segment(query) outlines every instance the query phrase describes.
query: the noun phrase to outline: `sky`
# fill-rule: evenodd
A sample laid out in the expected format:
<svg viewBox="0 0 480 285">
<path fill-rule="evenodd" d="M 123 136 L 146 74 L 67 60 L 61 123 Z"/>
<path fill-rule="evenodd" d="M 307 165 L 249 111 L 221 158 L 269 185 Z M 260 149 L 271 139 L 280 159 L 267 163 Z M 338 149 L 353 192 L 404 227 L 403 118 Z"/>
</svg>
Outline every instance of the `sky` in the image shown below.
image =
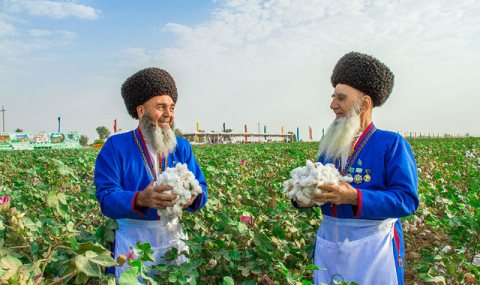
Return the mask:
<svg viewBox="0 0 480 285">
<path fill-rule="evenodd" d="M 335 117 L 330 107 L 333 90 L 329 79 L 336 62 L 347 52 L 356 51 L 374 56 L 387 65 L 396 76 L 392 94 L 385 104 L 373 110 L 373 120 L 378 128 L 398 132 L 471 134 L 480 136 L 480 98 L 477 85 L 480 80 L 480 1 L 472 0 L 427 1 L 419 0 L 266 0 L 150 0 L 136 1 L 114 0 L 1 0 L 0 5 L 0 105 L 5 107 L 5 132 L 12 132 L 19 128 L 26 132 L 57 132 L 59 116 L 62 132 L 75 131 L 90 138 L 90 143 L 99 136 L 95 131 L 98 126 L 105 126 L 112 131 L 115 118 L 119 129 L 132 131 L 139 123 L 128 115 L 120 91 L 121 85 L 129 76 L 146 67 L 157 67 L 167 70 L 175 79 L 179 95 L 175 113 L 176 126 L 184 133 L 195 131 L 197 122 L 203 131 L 221 131 L 224 124 L 235 132 L 243 132 L 245 124 L 250 133 L 266 127 L 268 133 L 276 133 L 300 130 L 300 139 L 308 140 L 308 128 L 312 127 L 314 140 L 318 140 Z"/>
</svg>

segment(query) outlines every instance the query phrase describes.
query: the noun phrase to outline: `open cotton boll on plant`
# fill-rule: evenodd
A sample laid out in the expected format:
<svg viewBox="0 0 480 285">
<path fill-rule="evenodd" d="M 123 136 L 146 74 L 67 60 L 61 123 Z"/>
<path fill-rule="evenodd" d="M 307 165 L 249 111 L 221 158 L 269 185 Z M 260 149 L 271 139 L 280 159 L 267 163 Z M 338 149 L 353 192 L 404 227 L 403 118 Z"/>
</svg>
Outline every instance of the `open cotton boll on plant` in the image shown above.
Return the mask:
<svg viewBox="0 0 480 285">
<path fill-rule="evenodd" d="M 192 195 L 197 195 L 203 192 L 199 182 L 195 178 L 194 174 L 189 170 L 186 164 L 177 163 L 175 167 L 166 169 L 157 179 L 154 183 L 155 186 L 168 185 L 174 189 L 163 192 L 166 194 L 174 194 L 178 196 L 173 200 L 174 206 L 162 210 L 158 210 L 158 215 L 162 218 L 167 217 L 172 219 L 174 218 L 181 217 L 183 212 L 182 206 L 186 204 L 192 197 Z"/>
<path fill-rule="evenodd" d="M 312 194 L 318 194 L 323 192 L 316 187 L 324 184 L 339 185 L 340 181 L 345 181 L 349 183 L 353 181 L 353 177 L 342 177 L 338 170 L 337 170 L 333 164 L 328 164 L 324 165 L 320 162 L 314 163 L 307 159 L 305 167 L 299 167 L 292 170 L 291 175 L 292 178 L 284 182 L 285 187 L 284 192 L 290 198 L 307 205 L 311 203 L 313 198 Z M 314 202 L 319 206 L 325 204 L 320 202 Z"/>
</svg>

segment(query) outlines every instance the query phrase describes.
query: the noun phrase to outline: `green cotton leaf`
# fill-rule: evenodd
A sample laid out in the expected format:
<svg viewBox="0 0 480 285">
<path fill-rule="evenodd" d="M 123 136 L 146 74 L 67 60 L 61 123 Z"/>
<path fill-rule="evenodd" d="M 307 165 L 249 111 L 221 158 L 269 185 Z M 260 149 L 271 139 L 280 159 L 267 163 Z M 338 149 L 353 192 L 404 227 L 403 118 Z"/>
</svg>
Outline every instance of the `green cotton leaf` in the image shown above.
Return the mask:
<svg viewBox="0 0 480 285">
<path fill-rule="evenodd" d="M 78 245 L 78 249 L 73 251 L 79 254 L 83 254 L 89 250 L 95 252 L 99 254 L 101 254 L 105 252 L 108 252 L 108 250 L 104 248 L 104 247 L 97 243 L 94 244 L 90 241 L 86 243 L 81 243 Z"/>
<path fill-rule="evenodd" d="M 423 275 L 422 278 L 424 281 L 429 282 L 434 282 L 446 284 L 445 279 L 443 276 L 437 276 L 433 277 L 429 275 Z"/>
<path fill-rule="evenodd" d="M 152 255 L 154 251 L 151 248 L 151 247 L 150 243 L 144 243 L 138 242 L 136 243 L 137 247 L 136 249 L 133 249 L 134 254 L 139 257 L 139 259 L 143 260 L 144 261 L 148 261 L 155 262 L 153 255 Z"/>
<path fill-rule="evenodd" d="M 89 277 L 85 274 L 81 272 L 78 272 L 77 276 L 76 274 L 75 284 L 83 284 L 87 283 Z"/>
<path fill-rule="evenodd" d="M 47 205 L 53 208 L 60 216 L 65 217 L 68 211 L 68 207 L 66 202 L 66 198 L 64 194 L 62 193 L 55 194 L 53 193 L 49 193 L 47 197 Z"/>
<path fill-rule="evenodd" d="M 230 258 L 231 256 L 233 260 L 241 260 L 241 257 L 239 251 L 236 249 L 232 250 L 230 250 Z"/>
<path fill-rule="evenodd" d="M 126 285 L 141 284 L 138 280 L 138 268 L 134 267 L 126 270 L 121 274 L 118 280 L 118 284 L 121 285 Z"/>
<path fill-rule="evenodd" d="M 55 159 L 51 159 L 57 167 L 57 170 L 60 175 L 65 176 L 71 175 L 73 178 L 77 179 L 76 174 L 75 176 L 73 169 L 68 166 L 64 165 L 62 161 Z"/>
<path fill-rule="evenodd" d="M 472 201 L 468 201 L 467 204 L 471 206 L 476 208 L 480 208 L 480 201 L 470 200 Z"/>
<path fill-rule="evenodd" d="M 8 255 L 7 255 L 1 259 L 0 260 L 0 268 L 2 268 L 6 270 L 11 270 L 9 269 L 17 270 L 22 264 L 22 262 L 18 259 L 12 256 Z"/>
<path fill-rule="evenodd" d="M 257 244 L 264 248 L 268 248 L 266 249 L 271 250 L 273 249 L 273 247 L 270 240 L 265 234 L 261 233 L 260 233 L 254 239 Z"/>
<path fill-rule="evenodd" d="M 243 223 L 238 223 L 237 228 L 241 235 L 244 235 L 247 231 L 248 230 L 247 226 Z"/>
<path fill-rule="evenodd" d="M 27 277 L 31 276 L 31 272 L 32 273 L 35 275 L 41 274 L 41 270 L 37 264 L 34 263 L 30 264 L 25 264 L 19 267 L 18 272 L 19 274 Z"/>
<path fill-rule="evenodd" d="M 32 231 L 37 231 L 38 233 L 38 227 L 35 223 L 34 224 L 32 220 L 27 217 L 23 219 L 23 224 Z"/>
<path fill-rule="evenodd" d="M 250 275 L 250 270 L 247 268 L 240 265 L 238 267 L 239 272 L 240 271 L 242 271 L 242 276 L 246 277 Z"/>
<path fill-rule="evenodd" d="M 252 199 L 247 199 L 245 198 L 241 200 L 241 203 L 244 205 L 254 207 L 260 207 L 260 206 L 256 201 Z"/>
<path fill-rule="evenodd" d="M 99 255 L 96 253 L 92 251 L 87 251 L 85 255 L 90 261 L 103 267 L 107 267 L 114 266 L 118 265 L 108 252 Z"/>
<path fill-rule="evenodd" d="M 83 273 L 87 276 L 94 277 L 101 277 L 102 275 L 102 268 L 98 265 L 90 261 L 91 260 L 87 257 L 82 255 L 77 255 L 75 258 L 75 266 L 78 272 Z"/>
<path fill-rule="evenodd" d="M 223 281 L 223 285 L 234 285 L 234 281 L 232 277 L 228 276 L 224 277 Z"/>
</svg>

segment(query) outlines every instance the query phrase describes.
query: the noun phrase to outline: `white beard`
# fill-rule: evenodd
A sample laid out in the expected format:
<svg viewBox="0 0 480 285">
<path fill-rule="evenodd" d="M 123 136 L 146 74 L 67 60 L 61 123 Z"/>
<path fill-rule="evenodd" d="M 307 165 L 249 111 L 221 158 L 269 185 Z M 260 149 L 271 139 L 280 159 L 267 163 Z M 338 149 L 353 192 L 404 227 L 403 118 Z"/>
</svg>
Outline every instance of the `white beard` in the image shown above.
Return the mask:
<svg viewBox="0 0 480 285">
<path fill-rule="evenodd" d="M 347 116 L 336 119 L 332 122 L 320 144 L 318 155 L 324 154 L 324 155 L 327 160 L 333 158 L 333 160 L 339 158 L 344 154 L 349 152 L 354 140 L 360 129 L 360 115 L 359 117 L 360 110 L 358 105 L 356 102 L 351 112 Z"/>
<path fill-rule="evenodd" d="M 164 128 L 156 126 L 155 122 L 151 119 L 147 113 L 145 113 L 144 117 L 141 119 L 140 124 L 144 133 L 145 139 L 147 143 L 151 146 L 154 152 L 158 155 L 162 155 L 163 157 L 167 157 L 169 153 L 173 152 L 176 146 L 177 142 L 174 130 L 174 122 L 170 126 Z"/>
</svg>

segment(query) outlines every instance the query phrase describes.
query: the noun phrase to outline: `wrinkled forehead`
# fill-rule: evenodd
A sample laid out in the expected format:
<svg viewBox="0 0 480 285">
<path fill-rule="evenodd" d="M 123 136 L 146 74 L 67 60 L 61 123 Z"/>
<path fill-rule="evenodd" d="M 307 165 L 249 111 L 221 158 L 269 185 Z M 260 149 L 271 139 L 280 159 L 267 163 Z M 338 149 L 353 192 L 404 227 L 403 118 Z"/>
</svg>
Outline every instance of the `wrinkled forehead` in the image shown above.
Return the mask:
<svg viewBox="0 0 480 285">
<path fill-rule="evenodd" d="M 355 101 L 365 95 L 364 93 L 357 89 L 345 84 L 337 84 L 334 90 L 333 96 L 337 96 L 340 98 L 347 99 L 353 101 Z"/>
</svg>

